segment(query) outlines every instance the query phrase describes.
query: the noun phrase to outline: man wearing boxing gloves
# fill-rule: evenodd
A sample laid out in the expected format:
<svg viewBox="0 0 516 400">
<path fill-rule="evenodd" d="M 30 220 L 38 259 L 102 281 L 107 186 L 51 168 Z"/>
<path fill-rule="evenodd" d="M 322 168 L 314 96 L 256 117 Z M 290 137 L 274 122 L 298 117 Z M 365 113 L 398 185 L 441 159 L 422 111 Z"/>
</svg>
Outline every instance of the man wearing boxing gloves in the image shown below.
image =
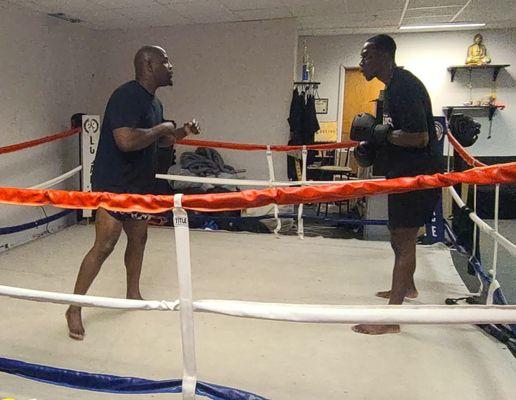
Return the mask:
<svg viewBox="0 0 516 400">
<path fill-rule="evenodd" d="M 395 59 L 396 44 L 390 36 L 381 34 L 373 37 L 366 41 L 362 49 L 360 66 L 365 78 L 369 81 L 376 77 L 386 85 L 383 124 L 378 124 L 373 116 L 366 114 L 357 115 L 352 123 L 351 139 L 359 141 L 355 154 L 358 164 L 365 167 L 374 163 L 377 152 L 382 152 L 385 159 L 386 177 L 393 178 L 435 173 L 439 171 L 441 157 L 436 147 L 437 139 L 430 97 L 421 81 L 410 72 L 396 66 Z M 388 226 L 395 258 L 391 290 L 376 293 L 377 297 L 388 298 L 390 304 L 402 304 L 405 297 L 414 299 L 418 294 L 414 281 L 414 274 L 416 266 L 416 241 L 419 228 L 430 221 L 440 195 L 440 189 L 430 189 L 388 195 Z M 398 333 L 400 329 L 399 325 L 361 325 L 353 326 L 355 333 L 374 334 Z"/>
<path fill-rule="evenodd" d="M 117 88 L 110 98 L 106 108 L 98 147 L 93 169 L 92 181 L 93 191 L 106 192 L 140 194 L 151 194 L 155 191 L 158 151 L 159 147 L 171 147 L 175 143 L 188 135 L 200 133 L 198 124 L 193 120 L 176 129 L 174 122 L 165 122 L 163 115 L 163 106 L 155 94 L 158 87 L 172 86 L 172 65 L 164 49 L 156 46 L 144 46 L 135 54 L 134 63 L 136 79 Z M 126 298 L 131 299 L 142 299 L 139 284 L 147 233 L 149 215 L 136 212 L 117 212 L 99 208 L 95 220 L 96 235 L 94 244 L 82 262 L 75 285 L 74 294 L 85 295 L 97 275 L 103 263 L 112 252 L 123 230 L 127 236 L 127 245 L 124 258 L 127 278 L 127 287 Z M 81 307 L 71 305 L 66 312 L 66 316 L 70 337 L 77 340 L 83 340 L 85 332 L 82 322 Z"/>
</svg>

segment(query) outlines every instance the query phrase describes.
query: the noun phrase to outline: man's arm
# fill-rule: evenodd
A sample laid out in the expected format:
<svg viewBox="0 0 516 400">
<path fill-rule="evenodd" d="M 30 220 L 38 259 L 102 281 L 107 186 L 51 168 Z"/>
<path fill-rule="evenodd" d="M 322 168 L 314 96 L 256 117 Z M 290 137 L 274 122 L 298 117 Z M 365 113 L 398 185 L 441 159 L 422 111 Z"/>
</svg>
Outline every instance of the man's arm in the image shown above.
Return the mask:
<svg viewBox="0 0 516 400">
<path fill-rule="evenodd" d="M 114 138 L 117 145 L 122 152 L 136 151 L 147 147 L 159 139 L 164 138 L 174 138 L 170 140 L 175 140 L 175 135 L 177 130 L 171 122 L 166 122 L 149 129 L 131 128 L 125 127 L 114 129 L 113 132 Z M 179 132 L 177 136 L 181 136 Z"/>
<path fill-rule="evenodd" d="M 396 130 L 390 131 L 386 139 L 391 143 L 398 146 L 403 147 L 422 148 L 426 147 L 429 141 L 429 136 L 428 131 L 416 132 L 408 132 L 401 130 Z"/>
<path fill-rule="evenodd" d="M 158 145 L 163 148 L 173 146 L 177 142 L 183 139 L 189 135 L 196 135 L 200 133 L 200 127 L 197 121 L 195 119 L 191 121 L 184 124 L 183 127 L 175 129 L 173 135 L 165 136 L 160 137 Z"/>
<path fill-rule="evenodd" d="M 426 110 L 422 100 L 422 95 L 419 87 L 412 87 L 408 86 L 404 95 L 403 100 L 400 105 L 401 109 L 399 111 L 401 118 L 399 129 L 389 132 L 387 139 L 390 143 L 401 147 L 416 148 L 422 148 L 426 147 L 429 141 L 429 136 L 427 123 Z"/>
</svg>

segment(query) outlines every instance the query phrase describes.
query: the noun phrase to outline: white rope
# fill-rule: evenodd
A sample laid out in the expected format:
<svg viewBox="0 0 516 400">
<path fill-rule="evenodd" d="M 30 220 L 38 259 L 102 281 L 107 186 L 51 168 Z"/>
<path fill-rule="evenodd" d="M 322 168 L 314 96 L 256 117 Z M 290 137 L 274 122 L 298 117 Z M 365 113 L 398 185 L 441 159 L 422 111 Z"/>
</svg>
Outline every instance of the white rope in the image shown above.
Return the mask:
<svg viewBox="0 0 516 400">
<path fill-rule="evenodd" d="M 407 305 L 393 306 L 385 305 L 381 306 L 361 305 L 354 306 L 289 304 L 267 303 L 225 300 L 200 300 L 192 302 L 194 311 L 207 312 L 240 317 L 287 321 L 300 322 L 333 323 L 371 323 L 384 324 L 388 323 L 413 324 L 453 324 L 516 323 L 516 305 L 495 306 L 491 305 L 444 306 L 438 305 Z M 92 307 L 131 310 L 164 311 L 177 311 L 181 309 L 179 300 L 173 301 L 144 301 L 58 293 L 5 286 L 0 286 L 0 295 L 31 301 L 48 302 L 60 304 L 69 304 L 85 307 Z"/>
<path fill-rule="evenodd" d="M 516 256 L 516 245 L 500 234 L 481 219 L 480 219 L 476 213 L 472 211 L 469 215 L 470 218 L 474 223 L 478 225 L 479 229 L 487 234 L 494 239 L 495 242 L 498 243 L 508 250 L 511 255 Z M 458 206 L 462 208 L 465 204 L 457 193 L 453 187 L 448 187 L 453 199 L 454 199 Z"/>
<path fill-rule="evenodd" d="M 74 175 L 82 170 L 82 166 L 78 166 L 64 174 L 48 181 L 39 184 L 31 187 L 28 189 L 45 189 L 54 186 L 63 181 Z"/>
<path fill-rule="evenodd" d="M 329 181 L 309 181 L 305 180 L 297 181 L 282 181 L 260 180 L 230 179 L 178 175 L 157 174 L 154 176 L 158 179 L 187 182 L 204 183 L 223 185 L 242 186 L 252 186 L 275 187 L 303 186 L 316 185 L 345 185 L 354 182 L 361 182 L 382 181 L 386 178 L 380 178 L 361 180 Z"/>
<path fill-rule="evenodd" d="M 195 310 L 239 317 L 298 322 L 327 323 L 408 324 L 479 324 L 494 323 L 507 324 L 516 322 L 516 305 L 502 306 L 469 305 L 465 306 L 431 305 L 403 305 L 395 306 L 391 305 L 377 306 L 338 306 L 266 303 L 220 300 L 202 300 L 194 302 Z"/>
<path fill-rule="evenodd" d="M 66 304 L 84 307 L 92 307 L 113 309 L 134 310 L 161 311 L 174 311 L 179 309 L 179 301 L 154 301 L 132 300 L 115 298 L 81 295 L 51 292 L 14 287 L 4 286 L 0 286 L 0 296 L 5 296 L 20 299 L 41 302 L 47 302 L 59 304 Z"/>
<path fill-rule="evenodd" d="M 300 203 L 298 207 L 298 227 L 297 232 L 300 239 L 304 239 L 304 232 L 303 209 L 303 203 Z M 307 150 L 306 145 L 303 145 L 302 154 L 302 174 L 301 178 L 302 182 L 306 182 L 307 168 Z"/>
<path fill-rule="evenodd" d="M 269 177 L 269 186 L 272 187 L 272 185 L 275 181 L 275 176 L 274 167 L 270 145 L 267 145 L 266 157 L 268 165 Z M 279 232 L 281 228 L 281 220 L 279 217 L 279 207 L 275 202 L 273 205 L 274 209 L 274 217 L 276 221 L 277 225 L 273 232 L 279 239 Z"/>
<path fill-rule="evenodd" d="M 188 216 L 185 210 L 181 206 L 182 194 L 176 194 L 174 197 L 174 227 L 179 291 L 180 313 L 182 337 L 183 365 L 182 395 L 184 400 L 194 400 L 197 378 L 197 371 L 195 349 L 195 341 L 194 322 L 192 297 L 191 261 L 190 256 L 190 244 L 188 220 Z"/>
</svg>

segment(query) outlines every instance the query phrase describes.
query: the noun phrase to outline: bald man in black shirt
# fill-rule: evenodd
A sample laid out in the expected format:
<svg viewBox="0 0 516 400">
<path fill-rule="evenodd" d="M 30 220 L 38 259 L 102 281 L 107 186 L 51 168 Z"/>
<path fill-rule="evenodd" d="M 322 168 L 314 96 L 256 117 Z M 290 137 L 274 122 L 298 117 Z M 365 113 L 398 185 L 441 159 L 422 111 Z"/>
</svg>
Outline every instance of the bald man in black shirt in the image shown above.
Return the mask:
<svg viewBox="0 0 516 400">
<path fill-rule="evenodd" d="M 155 176 L 158 164 L 158 148 L 171 146 L 188 135 L 199 133 L 199 127 L 194 120 L 184 124 L 181 128 L 177 128 L 173 122 L 164 122 L 162 104 L 154 94 L 159 87 L 172 86 L 172 65 L 164 49 L 156 46 L 143 46 L 134 57 L 135 79 L 117 88 L 110 98 L 106 108 L 98 147 L 93 169 L 92 181 L 93 191 L 106 192 L 140 194 L 152 194 L 155 188 Z M 97 275 L 103 263 L 113 250 L 123 230 L 127 236 L 127 245 L 124 259 L 127 277 L 127 289 L 126 298 L 131 299 L 142 299 L 139 284 L 147 233 L 149 215 L 136 212 L 116 212 L 100 208 L 97 212 L 95 221 L 96 235 L 94 244 L 82 262 L 74 289 L 74 294 L 85 295 Z M 81 307 L 71 305 L 65 314 L 71 339 L 83 340 L 85 332 L 82 322 Z"/>
<path fill-rule="evenodd" d="M 422 82 L 410 72 L 396 66 L 395 59 L 396 44 L 392 38 L 387 35 L 378 35 L 367 40 L 362 49 L 360 66 L 365 78 L 369 81 L 376 77 L 386 85 L 385 96 L 384 123 L 392 125 L 385 144 L 376 149 L 384 155 L 387 172 L 385 177 L 392 178 L 436 173 L 440 169 L 435 126 L 430 98 Z M 388 195 L 388 225 L 391 237 L 391 244 L 395 254 L 395 263 L 393 273 L 391 290 L 376 293 L 377 296 L 389 299 L 389 304 L 402 304 L 405 297 L 414 299 L 418 294 L 414 281 L 414 274 L 416 266 L 416 241 L 419 228 L 430 221 L 440 195 L 440 189 L 429 189 Z M 400 331 L 399 325 L 358 325 L 352 328 L 358 333 L 371 334 L 396 333 Z"/>
</svg>

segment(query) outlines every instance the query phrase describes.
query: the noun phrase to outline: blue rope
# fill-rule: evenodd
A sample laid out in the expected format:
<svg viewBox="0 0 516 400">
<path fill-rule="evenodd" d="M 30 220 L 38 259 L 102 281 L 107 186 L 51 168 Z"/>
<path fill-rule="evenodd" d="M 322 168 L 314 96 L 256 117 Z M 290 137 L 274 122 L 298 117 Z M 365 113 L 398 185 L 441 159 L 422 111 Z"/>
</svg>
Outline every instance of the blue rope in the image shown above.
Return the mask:
<svg viewBox="0 0 516 400">
<path fill-rule="evenodd" d="M 109 393 L 128 394 L 182 393 L 182 381 L 177 379 L 156 381 L 141 378 L 125 377 L 103 374 L 95 374 L 86 372 L 64 369 L 29 363 L 21 361 L 0 357 L 0 371 L 9 374 L 45 383 L 76 389 Z M 213 400 L 267 400 L 266 398 L 236 389 L 197 381 L 196 395 L 205 396 Z"/>
<path fill-rule="evenodd" d="M 32 222 L 14 226 L 0 228 L 0 235 L 12 234 L 34 228 L 39 226 L 44 225 L 59 219 L 76 211 L 74 210 L 65 210 L 58 213 Z"/>
</svg>

